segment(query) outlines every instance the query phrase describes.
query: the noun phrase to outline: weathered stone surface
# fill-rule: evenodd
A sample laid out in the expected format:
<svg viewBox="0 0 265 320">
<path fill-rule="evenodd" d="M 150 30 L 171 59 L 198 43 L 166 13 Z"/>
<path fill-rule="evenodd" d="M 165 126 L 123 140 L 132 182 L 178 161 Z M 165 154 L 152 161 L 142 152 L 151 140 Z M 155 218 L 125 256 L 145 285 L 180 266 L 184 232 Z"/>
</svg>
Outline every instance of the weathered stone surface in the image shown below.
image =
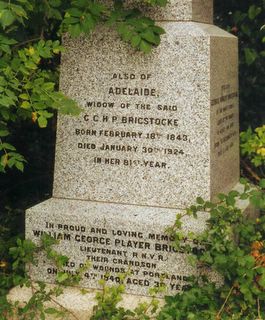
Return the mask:
<svg viewBox="0 0 265 320">
<path fill-rule="evenodd" d="M 187 256 L 181 248 L 177 250 L 172 246 L 172 241 L 165 230 L 174 224 L 176 214 L 184 212 L 166 208 L 156 208 L 116 204 L 108 204 L 76 200 L 56 199 L 50 199 L 28 210 L 26 220 L 27 238 L 39 243 L 41 234 L 45 232 L 60 240 L 60 244 L 56 247 L 61 253 L 67 255 L 70 259 L 64 270 L 74 274 L 76 270 L 86 262 L 90 261 L 91 265 L 79 285 L 90 288 L 100 288 L 98 281 L 108 273 L 111 275 L 106 279 L 109 285 L 118 285 L 118 274 L 131 271 L 126 280 L 126 292 L 138 295 L 148 295 L 150 288 L 158 287 L 162 280 L 166 284 L 167 290 L 164 294 L 173 294 L 186 289 L 189 284 L 188 276 L 206 272 L 211 279 L 220 283 L 221 279 L 217 274 L 209 270 L 195 269 L 187 261 Z M 38 268 L 31 268 L 33 278 L 53 283 L 56 270 L 45 257 L 40 256 Z M 200 212 L 197 220 L 191 217 L 183 217 L 183 232 L 193 232 L 198 235 L 205 229 L 208 216 L 206 212 Z M 244 211 L 246 216 L 252 214 L 253 210 L 247 200 L 241 200 L 237 206 Z M 187 239 L 182 243 L 191 245 L 193 251 L 203 250 L 203 246 L 195 240 Z M 239 184 L 236 189 L 241 191 L 242 187 Z"/>
<path fill-rule="evenodd" d="M 212 200 L 217 193 L 229 191 L 239 180 L 238 127 L 237 39 L 214 26 L 192 22 L 164 22 L 160 24 L 167 32 L 160 46 L 149 55 L 135 52 L 118 39 L 117 35 L 102 29 L 88 39 L 73 40 L 65 39 L 65 44 L 68 49 L 62 60 L 61 77 L 61 87 L 65 93 L 75 99 L 83 106 L 84 112 L 79 118 L 60 117 L 58 123 L 54 188 L 54 197 L 175 208 L 183 208 L 192 203 L 199 196 Z"/>
<path fill-rule="evenodd" d="M 50 199 L 28 210 L 26 222 L 27 238 L 37 242 L 44 231 L 61 242 L 56 246 L 57 250 L 71 258 L 65 268 L 66 272 L 73 273 L 87 261 L 91 261 L 91 266 L 85 274 L 80 284 L 81 286 L 91 288 L 100 288 L 98 281 L 107 273 L 111 274 L 107 279 L 108 285 L 117 285 L 119 281 L 118 275 L 129 271 L 133 273 L 126 278 L 126 292 L 141 295 L 148 295 L 150 288 L 159 286 L 162 278 L 167 286 L 167 293 L 173 294 L 186 288 L 188 284 L 188 277 L 199 272 L 188 264 L 183 249 L 176 250 L 173 246 L 169 236 L 164 232 L 166 228 L 173 225 L 177 210 L 112 204 L 106 204 L 76 200 Z M 39 260 L 38 268 L 31 268 L 31 274 L 33 278 L 47 282 L 53 282 L 57 270 L 43 255 Z M 191 218 L 184 220 L 184 230 L 200 233 L 205 226 L 206 214 L 202 213 L 198 221 Z M 196 250 L 201 250 L 201 246 L 197 242 L 186 240 Z"/>
<path fill-rule="evenodd" d="M 141 207 L 112 204 L 108 205 L 74 200 L 51 199 L 28 210 L 26 223 L 27 227 L 27 238 L 39 243 L 39 236 L 34 235 L 34 231 L 57 232 L 57 236 L 52 233 L 53 237 L 60 238 L 59 233 L 72 235 L 89 234 L 99 237 L 108 236 L 102 232 L 113 230 L 136 231 L 152 235 L 155 231 L 158 245 L 171 245 L 168 241 L 161 239 L 164 234 L 164 227 L 172 224 L 175 215 L 174 210 L 168 209 L 150 208 L 143 211 Z M 71 320 L 77 317 L 81 320 L 89 319 L 96 304 L 95 297 L 98 290 L 94 289 L 88 290 L 86 294 L 81 293 L 79 288 L 73 288 L 65 287 L 63 294 L 55 299 L 60 305 L 72 312 L 76 317 L 69 315 L 67 319 Z M 177 270 L 178 278 L 173 288 L 168 292 L 176 293 L 185 282 L 184 275 L 190 275 L 190 269 L 186 262 L 182 269 L 172 263 L 172 253 L 165 251 L 158 250 L 153 258 L 157 262 L 158 253 L 166 259 L 165 269 L 161 269 L 163 262 L 157 263 L 158 269 L 162 270 L 165 275 L 177 275 L 174 270 Z M 132 310 L 141 302 L 150 302 L 151 297 L 141 295 L 149 290 L 141 285 L 131 286 L 128 294 L 124 294 L 122 301 L 119 305 Z M 72 262 L 83 261 L 87 258 L 85 252 L 81 252 L 77 242 L 70 240 L 61 240 L 60 251 L 70 257 Z M 7 299 L 12 302 L 19 301 L 22 305 L 32 297 L 32 288 L 16 287 L 11 290 Z M 184 230 L 189 231 L 200 232 L 204 230 L 207 217 L 206 213 L 201 213 L 198 220 L 188 219 L 184 221 Z M 53 281 L 53 276 L 46 270 L 55 268 L 42 261 L 38 267 L 32 270 L 32 277 L 49 282 Z M 99 288 L 98 284 L 94 281 L 93 277 L 99 277 L 105 274 L 94 270 L 93 265 L 101 265 L 108 268 L 108 263 L 93 262 L 88 272 L 91 277 L 82 282 L 83 286 Z M 237 205 L 244 211 L 247 217 L 256 213 L 246 200 L 240 200 Z M 148 272 L 145 268 L 131 267 L 134 272 L 133 278 L 139 281 L 143 272 Z M 162 280 L 150 274 L 143 278 L 153 284 Z M 106 245 L 89 245 L 84 243 L 84 247 L 99 249 L 108 249 Z M 128 237 L 124 235 L 112 237 L 112 242 L 115 237 L 119 240 L 130 240 L 135 241 L 134 237 Z M 177 264 L 183 262 L 185 258 L 183 254 L 179 252 L 175 256 Z M 79 227 L 86 227 L 84 232 L 69 230 L 71 226 Z M 134 249 L 137 254 L 150 254 L 150 250 Z M 93 253 L 95 258 L 110 257 L 99 252 Z M 212 280 L 222 281 L 218 275 L 211 273 Z M 140 256 L 135 260 L 151 262 L 151 256 L 148 260 Z M 75 267 L 65 266 L 65 272 L 74 271 Z M 100 228 L 97 233 L 91 233 L 91 226 Z M 47 303 L 46 307 L 58 307 L 57 303 Z M 68 230 L 62 228 L 58 229 L 59 224 L 68 226 Z M 236 190 L 242 191 L 242 186 L 237 185 Z M 130 253 L 131 249 L 126 247 L 123 251 Z M 165 279 L 168 283 L 174 284 L 173 280 Z M 164 299 L 159 299 L 160 305 L 164 303 Z M 153 239 L 147 239 L 150 243 L 154 244 Z M 111 272 L 111 276 L 117 277 L 116 273 Z M 47 284 L 47 290 L 54 286 Z M 14 317 L 7 320 L 15 320 L 19 318 Z M 120 248 L 115 246 L 114 250 L 118 251 Z M 114 283 L 109 279 L 109 285 Z M 53 316 L 46 318 L 52 320 Z M 114 268 L 114 263 L 109 265 Z M 199 247 L 194 244 L 194 248 Z M 86 253 L 91 256 L 90 252 Z"/>
</svg>

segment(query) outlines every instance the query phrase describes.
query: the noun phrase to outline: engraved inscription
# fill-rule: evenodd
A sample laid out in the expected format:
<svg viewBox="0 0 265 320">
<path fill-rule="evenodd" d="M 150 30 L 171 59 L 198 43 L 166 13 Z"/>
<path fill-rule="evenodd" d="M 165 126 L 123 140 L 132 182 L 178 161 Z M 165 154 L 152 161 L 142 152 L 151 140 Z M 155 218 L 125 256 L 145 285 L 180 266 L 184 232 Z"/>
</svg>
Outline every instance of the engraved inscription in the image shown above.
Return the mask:
<svg viewBox="0 0 265 320">
<path fill-rule="evenodd" d="M 167 156 L 177 157 L 186 157 L 185 146 L 186 143 L 192 143 L 188 133 L 183 130 L 180 120 L 181 111 L 178 105 L 174 103 L 156 103 L 154 98 L 151 103 L 135 101 L 135 103 L 118 101 L 116 97 L 114 101 L 111 101 L 112 96 L 127 96 L 156 98 L 160 96 L 155 88 L 148 88 L 146 84 L 142 88 L 125 87 L 114 85 L 105 89 L 110 99 L 105 101 L 86 101 L 84 105 L 83 126 L 79 127 L 73 128 L 73 134 L 79 139 L 76 144 L 77 149 L 84 152 L 87 151 L 91 157 L 91 162 L 96 165 L 109 165 L 163 169 L 169 169 Z M 112 82 L 124 80 L 131 81 L 140 80 L 144 83 L 152 77 L 152 74 L 114 73 L 109 77 Z M 133 114 L 135 110 L 144 111 L 141 116 L 130 115 L 129 113 Z M 160 141 L 159 145 L 165 145 L 166 147 L 159 147 L 153 146 L 150 142 Z M 148 116 L 148 111 L 153 113 L 154 109 L 158 112 L 156 117 Z M 152 159 L 146 159 L 145 155 L 153 156 Z M 115 112 L 118 110 L 124 110 L 124 114 Z M 140 131 L 134 131 L 133 129 L 136 125 Z M 106 128 L 111 126 L 112 130 Z M 174 144 L 174 147 L 167 147 Z M 132 142 L 127 142 L 129 138 Z M 127 154 L 131 158 L 126 158 Z"/>
<path fill-rule="evenodd" d="M 231 86 L 228 84 L 222 85 L 221 89 L 222 95 L 219 97 L 211 101 L 211 106 L 216 108 L 216 121 L 215 125 L 216 131 L 216 137 L 214 143 L 214 151 L 218 157 L 222 156 L 228 152 L 234 145 L 235 143 L 234 141 L 238 134 L 238 133 L 235 127 L 236 119 L 236 113 L 237 105 L 234 100 L 238 98 L 238 92 L 231 92 Z"/>
<path fill-rule="evenodd" d="M 60 244 L 66 244 L 71 247 L 71 252 L 76 252 L 76 256 L 71 258 L 64 266 L 64 272 L 75 275 L 80 267 L 84 266 L 85 262 L 90 262 L 90 268 L 86 270 L 83 276 L 82 285 L 92 287 L 99 287 L 98 282 L 101 279 L 105 279 L 108 284 L 115 284 L 120 283 L 120 279 L 119 274 L 128 274 L 125 280 L 127 291 L 133 292 L 137 292 L 137 287 L 146 287 L 146 294 L 151 287 L 167 286 L 168 293 L 186 290 L 189 286 L 189 278 L 192 274 L 188 270 L 182 274 L 174 266 L 177 260 L 183 259 L 185 254 L 183 246 L 189 244 L 193 253 L 198 253 L 204 250 L 203 246 L 195 239 L 191 240 L 187 238 L 183 238 L 183 245 L 178 248 L 175 248 L 172 243 L 173 238 L 166 234 L 149 231 L 144 231 L 128 230 L 114 226 L 110 228 L 95 226 L 72 225 L 46 221 L 42 230 L 33 229 L 32 234 L 33 238 L 38 239 L 45 232 L 55 239 L 60 240 Z M 46 261 L 45 269 L 48 276 L 52 276 L 56 275 L 58 271 L 56 267 L 49 265 Z M 172 265 L 171 272 L 165 272 L 165 265 Z"/>
</svg>

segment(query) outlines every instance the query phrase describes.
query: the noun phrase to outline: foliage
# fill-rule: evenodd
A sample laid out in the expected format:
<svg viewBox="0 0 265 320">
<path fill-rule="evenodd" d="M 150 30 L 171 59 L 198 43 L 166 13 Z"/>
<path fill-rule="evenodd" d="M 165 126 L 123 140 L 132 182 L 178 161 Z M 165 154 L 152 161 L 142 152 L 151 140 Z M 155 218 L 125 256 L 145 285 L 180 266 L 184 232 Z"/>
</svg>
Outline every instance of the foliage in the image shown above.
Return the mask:
<svg viewBox="0 0 265 320">
<path fill-rule="evenodd" d="M 249 126 L 248 130 L 244 131 L 240 134 L 241 144 L 240 143 L 241 153 L 241 164 L 244 171 L 245 175 L 255 183 L 260 183 L 261 178 L 265 178 L 265 170 L 264 172 L 265 166 L 265 126 L 263 125 L 262 127 L 258 127 L 253 131 Z"/>
<path fill-rule="evenodd" d="M 251 159 L 251 163 L 256 167 L 265 166 L 265 124 L 264 126 L 256 128 L 253 133 L 252 128 L 250 128 L 246 131 L 241 133 L 240 138 L 241 136 L 241 152 L 243 156 L 247 156 Z"/>
<path fill-rule="evenodd" d="M 208 226 L 207 230 L 195 238 L 204 245 L 205 251 L 193 256 L 194 265 L 209 268 L 216 271 L 222 276 L 223 285 L 217 287 L 205 277 L 194 278 L 192 282 L 192 288 L 181 294 L 166 298 L 166 304 L 158 318 L 159 320 L 206 319 L 212 320 L 225 319 L 264 319 L 265 315 L 264 309 L 265 305 L 265 256 L 264 252 L 265 226 L 265 218 L 264 214 L 260 218 L 246 217 L 237 205 L 238 201 L 248 199 L 256 208 L 265 211 L 265 179 L 261 180 L 259 188 L 252 189 L 245 179 L 241 179 L 245 189 L 241 192 L 233 190 L 226 195 L 220 194 L 218 203 L 213 203 L 197 198 L 197 204 L 187 209 L 185 214 L 179 214 L 174 227 L 169 230 L 176 238 L 176 246 L 180 245 L 184 235 L 181 229 L 181 220 L 184 215 L 197 217 L 199 211 L 209 212 Z M 190 247 L 186 245 L 186 252 L 192 254 Z"/>
<path fill-rule="evenodd" d="M 74 0 L 69 3 L 64 3 L 60 0 L 39 1 L 33 0 L 18 0 L 14 1 L 0 1 L 0 91 L 1 95 L 0 102 L 0 171 L 5 172 L 6 168 L 16 168 L 23 172 L 26 160 L 16 149 L 14 145 L 8 142 L 9 136 L 15 133 L 12 129 L 12 124 L 25 121 L 30 121 L 36 124 L 41 128 L 46 128 L 48 120 L 53 116 L 52 108 L 66 114 L 78 114 L 80 110 L 74 101 L 66 97 L 58 91 L 58 56 L 63 50 L 61 43 L 61 33 L 68 32 L 74 37 L 90 33 L 98 23 L 103 22 L 116 29 L 123 40 L 128 42 L 135 48 L 144 52 L 149 52 L 153 46 L 157 46 L 160 42 L 160 35 L 164 33 L 163 29 L 155 25 L 154 21 L 143 16 L 140 11 L 135 9 L 127 10 L 123 7 L 123 2 L 115 1 L 113 6 L 109 8 L 98 1 Z M 166 0 L 150 0 L 148 5 L 166 5 Z"/>
<path fill-rule="evenodd" d="M 215 5 L 215 20 L 216 24 L 222 27 L 235 35 L 239 38 L 239 61 L 240 101 L 240 107 L 241 127 L 245 130 L 250 126 L 255 127 L 262 126 L 265 122 L 264 102 L 265 88 L 265 62 L 264 64 L 265 52 L 264 46 L 265 40 L 265 0 L 245 0 L 243 1 L 233 0 L 214 1 Z"/>
<path fill-rule="evenodd" d="M 150 302 L 139 303 L 137 307 L 133 310 L 129 310 L 122 307 L 118 305 L 122 300 L 122 295 L 125 291 L 125 287 L 123 283 L 125 279 L 130 273 L 130 272 L 123 274 L 119 275 L 120 281 L 120 285 L 108 287 L 104 279 L 100 280 L 99 284 L 102 286 L 102 291 L 97 293 L 96 296 L 97 304 L 94 308 L 93 313 L 91 320 L 147 320 L 155 319 L 157 317 L 159 309 L 159 301 L 155 297 L 155 295 L 164 289 L 153 289 L 149 292 L 152 296 Z"/>
<path fill-rule="evenodd" d="M 71 312 L 57 302 L 57 298 L 63 293 L 63 286 L 77 284 L 88 267 L 88 264 L 79 269 L 76 276 L 71 275 L 63 271 L 64 265 L 69 261 L 68 257 L 58 253 L 53 247 L 59 242 L 45 233 L 41 238 L 40 246 L 29 240 L 21 240 L 19 237 L 16 241 L 16 244 L 9 249 L 9 254 L 12 259 L 12 263 L 5 265 L 10 270 L 4 270 L 10 272 L 0 272 L 1 293 L 0 298 L 0 320 L 11 319 L 16 316 L 19 319 L 35 320 L 36 318 L 41 319 L 45 319 L 47 315 L 52 315 L 59 319 L 65 319 L 66 314 Z M 43 251 L 47 258 L 58 268 L 58 272 L 56 276 L 56 281 L 57 285 L 49 287 L 44 283 L 40 281 L 34 282 L 31 278 L 31 267 L 37 264 L 36 255 Z M 30 287 L 32 291 L 32 295 L 28 302 L 23 305 L 8 302 L 5 295 L 10 286 L 19 286 L 23 286 Z M 51 302 L 54 307 L 47 307 L 46 302 Z M 71 315 L 76 319 L 74 314 Z M 27 272 L 25 269 L 27 266 Z"/>
<path fill-rule="evenodd" d="M 64 319 L 68 313 L 75 319 L 79 319 L 76 315 L 58 302 L 57 298 L 64 292 L 62 288 L 68 285 L 78 284 L 83 274 L 89 266 L 88 264 L 76 271 L 77 276 L 66 273 L 63 269 L 69 259 L 63 255 L 54 250 L 54 246 L 59 242 L 45 233 L 41 238 L 40 246 L 29 240 L 25 240 L 17 239 L 15 246 L 10 248 L 9 252 L 13 260 L 9 273 L 0 274 L 1 288 L 12 286 L 23 286 L 30 287 L 32 291 L 32 296 L 24 305 L 8 302 L 4 293 L 0 295 L 0 320 L 12 319 L 14 317 L 25 320 L 44 319 L 48 316 L 52 315 L 58 319 Z M 111 287 L 107 287 L 104 278 L 100 282 L 103 290 L 96 295 L 97 304 L 94 309 L 94 313 L 91 320 L 113 320 L 132 319 L 145 320 L 152 319 L 157 314 L 159 305 L 157 300 L 154 296 L 149 303 L 140 303 L 133 311 L 118 307 L 118 303 L 122 300 L 121 294 L 125 292 L 124 280 L 128 274 L 120 275 L 120 285 Z M 56 281 L 57 285 L 49 287 L 44 283 L 40 281 L 35 282 L 31 277 L 30 271 L 32 266 L 37 264 L 36 256 L 41 252 L 44 252 L 47 258 L 55 265 L 59 272 L 56 275 Z M 80 288 L 80 294 L 86 294 L 86 290 Z M 47 306 L 47 302 L 52 303 L 52 307 Z M 28 271 L 24 272 L 26 264 Z M 153 294 L 157 292 L 153 290 Z"/>
<path fill-rule="evenodd" d="M 126 275 L 120 276 L 120 285 L 107 288 L 105 279 L 101 280 L 102 290 L 96 295 L 97 302 L 91 320 L 170 320 L 203 319 L 215 320 L 246 319 L 265 319 L 265 215 L 258 217 L 246 217 L 237 205 L 239 201 L 248 200 L 258 209 L 265 213 L 265 179 L 261 179 L 258 187 L 254 189 L 245 179 L 241 179 L 243 186 L 242 192 L 234 190 L 227 194 L 220 194 L 218 203 L 213 203 L 197 197 L 197 204 L 188 208 L 184 214 L 178 214 L 175 225 L 168 229 L 169 233 L 175 237 L 175 247 L 183 246 L 182 239 L 187 236 L 182 230 L 182 218 L 187 215 L 197 218 L 198 212 L 205 212 L 209 218 L 207 222 L 208 227 L 201 235 L 189 233 L 189 238 L 198 240 L 204 247 L 204 251 L 198 250 L 196 255 L 189 245 L 183 245 L 189 256 L 189 261 L 195 266 L 209 270 L 209 268 L 219 273 L 221 281 L 215 283 L 210 281 L 205 273 L 189 279 L 191 286 L 185 291 L 174 296 L 165 298 L 165 305 L 161 308 L 154 297 L 150 303 L 142 303 L 134 310 L 128 310 L 118 305 L 122 300 L 122 294 L 125 289 L 123 282 Z M 10 249 L 10 253 L 13 258 L 12 268 L 14 273 L 3 273 L 0 278 L 3 285 L 24 285 L 32 287 L 34 293 L 28 303 L 23 306 L 17 306 L 6 301 L 4 295 L 1 296 L 1 310 L 4 318 L 15 313 L 22 319 L 35 319 L 37 313 L 40 319 L 45 319 L 47 314 L 53 314 L 60 318 L 65 317 L 65 312 L 71 312 L 57 303 L 56 297 L 63 293 L 61 285 L 78 283 L 82 277 L 74 278 L 63 271 L 63 267 L 68 260 L 65 256 L 58 254 L 52 246 L 58 242 L 45 234 L 39 247 L 28 240 L 17 240 L 17 246 Z M 30 273 L 24 273 L 25 264 L 35 264 L 35 256 L 40 250 L 44 250 L 48 258 L 52 260 L 60 271 L 57 275 L 57 281 L 58 285 L 51 289 L 46 287 L 44 283 L 38 282 L 37 286 L 30 278 Z M 52 308 L 45 306 L 48 301 L 52 302 L 57 306 Z M 86 270 L 80 270 L 79 275 Z M 76 315 L 71 315 L 77 319 Z"/>
</svg>

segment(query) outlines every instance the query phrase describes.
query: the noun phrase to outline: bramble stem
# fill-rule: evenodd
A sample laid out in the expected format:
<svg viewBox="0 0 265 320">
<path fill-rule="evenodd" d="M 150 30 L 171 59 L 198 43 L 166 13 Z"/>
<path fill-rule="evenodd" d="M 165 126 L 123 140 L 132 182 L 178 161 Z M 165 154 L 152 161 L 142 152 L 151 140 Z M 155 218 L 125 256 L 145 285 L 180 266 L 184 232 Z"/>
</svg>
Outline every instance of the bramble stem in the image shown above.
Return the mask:
<svg viewBox="0 0 265 320">
<path fill-rule="evenodd" d="M 233 285 L 230 290 L 222 306 L 216 316 L 216 320 L 220 320 L 222 318 L 220 318 L 225 306 L 227 303 L 231 295 L 234 288 L 234 285 Z"/>
</svg>

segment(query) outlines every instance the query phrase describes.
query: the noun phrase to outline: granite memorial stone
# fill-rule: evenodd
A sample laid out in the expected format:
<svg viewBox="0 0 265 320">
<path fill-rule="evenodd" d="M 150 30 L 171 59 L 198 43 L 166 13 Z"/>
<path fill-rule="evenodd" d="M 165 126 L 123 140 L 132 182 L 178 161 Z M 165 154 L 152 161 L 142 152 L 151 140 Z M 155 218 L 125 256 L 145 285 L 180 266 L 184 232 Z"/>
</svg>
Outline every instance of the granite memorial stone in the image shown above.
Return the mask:
<svg viewBox="0 0 265 320">
<path fill-rule="evenodd" d="M 167 286 L 168 294 L 184 290 L 189 286 L 188 277 L 198 271 L 187 264 L 185 255 L 181 249 L 176 250 L 164 230 L 174 222 L 176 213 L 194 202 L 197 196 L 213 201 L 219 192 L 226 192 L 235 187 L 239 179 L 239 149 L 237 49 L 237 38 L 211 24 L 212 20 L 212 0 L 172 0 L 167 9 L 153 15 L 166 31 L 160 46 L 147 55 L 133 50 L 119 39 L 117 35 L 103 26 L 89 37 L 75 40 L 65 37 L 64 44 L 67 49 L 62 58 L 60 85 L 63 92 L 77 101 L 84 110 L 79 117 L 59 116 L 57 135 L 53 198 L 27 210 L 26 227 L 26 237 L 38 242 L 44 231 L 61 242 L 56 248 L 71 258 L 65 266 L 65 272 L 73 273 L 88 260 L 91 264 L 80 285 L 89 288 L 99 288 L 98 281 L 103 277 L 110 285 L 119 283 L 118 273 L 131 272 L 126 279 L 126 292 L 138 295 L 149 295 L 149 288 L 161 286 L 161 278 Z M 41 255 L 38 266 L 32 270 L 32 278 L 52 282 L 58 270 Z M 198 220 L 186 219 L 183 226 L 186 231 L 201 232 L 205 226 L 206 215 L 202 212 Z M 202 250 L 201 245 L 194 240 L 191 244 L 194 251 Z"/>
</svg>

